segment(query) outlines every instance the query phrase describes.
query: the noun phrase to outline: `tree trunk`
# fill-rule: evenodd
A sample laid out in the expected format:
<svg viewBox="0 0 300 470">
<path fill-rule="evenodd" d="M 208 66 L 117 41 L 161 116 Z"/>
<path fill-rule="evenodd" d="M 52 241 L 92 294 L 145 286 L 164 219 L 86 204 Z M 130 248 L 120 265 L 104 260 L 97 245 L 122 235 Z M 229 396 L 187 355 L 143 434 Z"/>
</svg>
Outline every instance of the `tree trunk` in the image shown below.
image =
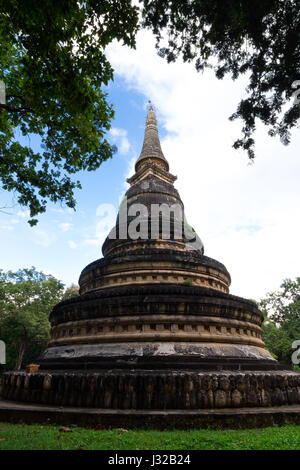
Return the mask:
<svg viewBox="0 0 300 470">
<path fill-rule="evenodd" d="M 21 343 L 19 345 L 18 352 L 18 356 L 16 364 L 14 370 L 20 370 L 22 365 L 23 357 L 25 352 L 25 348 L 26 344 L 25 341 L 21 341 Z"/>
</svg>

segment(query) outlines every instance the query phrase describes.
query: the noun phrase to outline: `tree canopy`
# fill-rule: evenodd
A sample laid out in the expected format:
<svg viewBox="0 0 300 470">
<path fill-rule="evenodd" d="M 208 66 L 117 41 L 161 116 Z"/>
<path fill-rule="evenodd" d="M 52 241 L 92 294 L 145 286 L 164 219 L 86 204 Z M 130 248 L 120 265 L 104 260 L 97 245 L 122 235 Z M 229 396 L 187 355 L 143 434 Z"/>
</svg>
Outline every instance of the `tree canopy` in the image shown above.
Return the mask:
<svg viewBox="0 0 300 470">
<path fill-rule="evenodd" d="M 230 118 L 232 120 L 241 118 L 243 122 L 242 137 L 236 140 L 233 147 L 246 150 L 250 159 L 255 158 L 253 133 L 259 120 L 269 127 L 270 136 L 279 135 L 284 145 L 290 142 L 290 131 L 297 123 L 300 117 L 299 99 L 294 99 L 296 93 L 300 93 L 300 85 L 297 92 L 293 86 L 300 78 L 300 0 L 192 0 L 188 1 L 176 0 L 140 0 L 143 6 L 143 26 L 151 29 L 156 36 L 159 54 L 170 62 L 174 61 L 180 56 L 187 62 L 194 61 L 197 70 L 201 71 L 208 67 L 214 68 L 217 78 L 221 79 L 228 73 L 234 80 L 243 74 L 247 74 L 249 79 L 245 95 Z"/>
<path fill-rule="evenodd" d="M 138 8 L 129 0 L 44 0 L 40 2 L 33 0 L 0 0 L 0 81 L 6 85 L 6 100 L 0 100 L 0 188 L 16 193 L 18 203 L 30 209 L 30 225 L 37 223 L 36 216 L 46 210 L 47 201 L 62 202 L 71 208 L 75 207 L 74 190 L 81 187 L 73 175 L 82 170 L 93 171 L 113 155 L 115 149 L 108 141 L 106 136 L 115 113 L 103 88 L 113 77 L 113 70 L 105 55 L 105 47 L 115 39 L 130 47 L 135 47 L 135 37 L 139 27 Z M 254 131 L 259 120 L 268 127 L 270 136 L 279 135 L 284 145 L 289 143 L 291 130 L 300 118 L 300 97 L 293 99 L 300 90 L 300 0 L 189 0 L 140 0 L 142 16 L 141 26 L 151 29 L 156 36 L 159 54 L 171 62 L 182 56 L 184 61 L 194 61 L 198 72 L 211 66 L 220 80 L 228 73 L 234 80 L 246 73 L 249 79 L 245 95 L 230 119 L 242 118 L 243 123 L 242 136 L 235 141 L 234 147 L 246 150 L 250 159 L 254 158 Z M 32 134 L 38 137 L 42 150 L 36 151 L 29 141 Z"/>
<path fill-rule="evenodd" d="M 18 203 L 30 209 L 30 224 L 34 225 L 38 221 L 33 217 L 46 210 L 47 200 L 63 202 L 73 209 L 75 205 L 74 190 L 81 187 L 80 182 L 72 179 L 73 174 L 81 170 L 94 171 L 104 161 L 112 156 L 114 149 L 105 138 L 105 133 L 109 130 L 114 111 L 102 89 L 113 77 L 113 70 L 104 53 L 105 48 L 114 38 L 134 48 L 138 19 L 136 7 L 132 6 L 130 0 L 62 0 L 58 1 L 46 0 L 39 2 L 32 0 L 0 0 L 0 79 L 6 86 L 6 103 L 0 103 L 0 181 L 2 189 L 16 192 Z M 35 151 L 29 143 L 31 134 L 37 134 L 43 151 Z"/>
<path fill-rule="evenodd" d="M 50 334 L 50 330 L 49 315 L 53 307 L 60 301 L 71 296 L 76 295 L 76 287 L 72 286 L 68 289 L 64 290 L 64 284 L 52 276 L 39 272 L 34 267 L 29 269 L 21 269 L 16 272 L 10 271 L 6 272 L 0 270 L 0 339 L 6 343 L 7 359 L 7 367 L 10 368 L 20 369 L 24 361 L 30 362 L 37 359 L 41 352 L 48 342 Z"/>
<path fill-rule="evenodd" d="M 284 280 L 281 285 L 279 290 L 268 294 L 265 298 L 260 301 L 259 306 L 262 310 L 265 316 L 265 320 L 263 326 L 263 330 L 264 334 L 263 338 L 268 349 L 276 356 L 278 360 L 290 363 L 293 350 L 292 345 L 295 340 L 300 340 L 300 277 L 294 280 L 288 279 Z"/>
</svg>

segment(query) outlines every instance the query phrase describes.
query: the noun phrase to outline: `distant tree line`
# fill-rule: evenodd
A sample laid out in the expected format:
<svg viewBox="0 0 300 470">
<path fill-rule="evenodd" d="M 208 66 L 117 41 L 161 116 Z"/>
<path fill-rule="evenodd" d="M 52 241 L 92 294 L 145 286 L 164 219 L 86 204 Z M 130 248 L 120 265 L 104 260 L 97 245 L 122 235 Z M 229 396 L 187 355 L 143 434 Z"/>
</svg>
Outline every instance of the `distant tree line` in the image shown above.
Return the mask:
<svg viewBox="0 0 300 470">
<path fill-rule="evenodd" d="M 46 275 L 33 267 L 29 269 L 21 269 L 16 272 L 0 270 L 0 339 L 6 343 L 6 366 L 0 365 L 0 370 L 11 369 L 19 370 L 25 365 L 37 359 L 44 348 L 45 348 L 50 337 L 50 330 L 49 315 L 54 305 L 63 300 L 78 295 L 78 287 L 74 285 L 66 288 L 62 282 L 50 275 Z"/>
<path fill-rule="evenodd" d="M 283 281 L 278 291 L 272 292 L 259 302 L 259 308 L 263 311 L 265 318 L 263 325 L 263 339 L 267 348 L 274 356 L 278 360 L 285 363 L 291 364 L 291 357 L 294 351 L 292 345 L 294 341 L 300 340 L 300 277 L 297 277 L 295 280 L 287 279 Z"/>
</svg>

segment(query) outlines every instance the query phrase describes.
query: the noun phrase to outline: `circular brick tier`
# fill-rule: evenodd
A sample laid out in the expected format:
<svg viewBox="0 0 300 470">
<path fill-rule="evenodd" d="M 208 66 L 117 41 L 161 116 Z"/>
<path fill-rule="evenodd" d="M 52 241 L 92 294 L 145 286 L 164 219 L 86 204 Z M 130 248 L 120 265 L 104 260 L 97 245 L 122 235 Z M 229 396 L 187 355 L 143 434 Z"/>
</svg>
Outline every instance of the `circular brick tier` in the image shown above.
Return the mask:
<svg viewBox="0 0 300 470">
<path fill-rule="evenodd" d="M 165 368 L 183 369 L 187 367 L 206 369 L 210 368 L 241 369 L 277 369 L 281 367 L 264 348 L 261 326 L 262 314 L 253 302 L 212 289 L 179 285 L 138 284 L 130 286 L 123 286 L 92 291 L 56 305 L 51 314 L 51 339 L 39 362 L 42 369 L 77 368 L 80 362 L 85 368 L 130 368 L 134 365 L 138 369 Z"/>
<path fill-rule="evenodd" d="M 130 249 L 121 251 L 116 255 L 100 259 L 88 265 L 82 272 L 79 279 L 80 294 L 109 287 L 130 286 L 145 284 L 175 284 L 179 287 L 185 283 L 197 287 L 202 286 L 228 293 L 231 280 L 228 272 L 223 264 L 211 258 L 201 255 L 197 250 L 189 252 L 165 248 L 165 241 L 161 249 L 156 248 L 160 242 L 150 240 L 127 242 Z M 143 249 L 139 246 L 143 245 Z"/>
</svg>

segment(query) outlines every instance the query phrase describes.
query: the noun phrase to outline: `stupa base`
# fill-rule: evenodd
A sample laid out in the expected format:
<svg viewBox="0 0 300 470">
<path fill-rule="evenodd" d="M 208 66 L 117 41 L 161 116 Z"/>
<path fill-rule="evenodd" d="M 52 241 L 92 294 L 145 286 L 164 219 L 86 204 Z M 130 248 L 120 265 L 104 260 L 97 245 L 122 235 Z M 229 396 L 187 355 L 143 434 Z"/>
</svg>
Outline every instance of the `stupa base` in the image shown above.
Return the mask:
<svg viewBox="0 0 300 470">
<path fill-rule="evenodd" d="M 300 374 L 292 371 L 237 371 L 164 370 L 140 370 L 109 369 L 88 371 L 78 370 L 47 370 L 29 374 L 25 372 L 8 372 L 2 376 L 1 394 L 3 398 L 15 401 L 59 406 L 86 407 L 101 409 L 130 410 L 192 410 L 255 407 L 273 407 L 287 405 L 300 405 Z"/>
<path fill-rule="evenodd" d="M 41 368 L 47 370 L 93 369 L 97 370 L 102 369 L 112 370 L 110 369 L 159 370 L 167 370 L 171 371 L 182 370 L 255 370 L 278 370 L 288 368 L 274 359 L 266 349 L 252 345 L 205 342 L 176 342 L 172 341 L 164 342 L 154 341 L 156 342 L 142 341 L 144 342 L 81 344 L 77 344 L 49 347 L 43 353 L 39 361 Z"/>
<path fill-rule="evenodd" d="M 59 407 L 51 405 L 25 404 L 0 399 L 0 421 L 7 422 L 32 424 L 33 423 L 64 425 L 74 425 L 86 427 L 94 427 L 100 424 L 105 429 L 114 428 L 137 429 L 157 429 L 161 430 L 170 429 L 198 429 L 202 428 L 219 429 L 234 429 L 266 427 L 275 425 L 280 426 L 290 424 L 300 424 L 300 405 L 295 405 L 265 408 L 260 407 L 213 410 L 122 410 L 68 407 Z"/>
</svg>

